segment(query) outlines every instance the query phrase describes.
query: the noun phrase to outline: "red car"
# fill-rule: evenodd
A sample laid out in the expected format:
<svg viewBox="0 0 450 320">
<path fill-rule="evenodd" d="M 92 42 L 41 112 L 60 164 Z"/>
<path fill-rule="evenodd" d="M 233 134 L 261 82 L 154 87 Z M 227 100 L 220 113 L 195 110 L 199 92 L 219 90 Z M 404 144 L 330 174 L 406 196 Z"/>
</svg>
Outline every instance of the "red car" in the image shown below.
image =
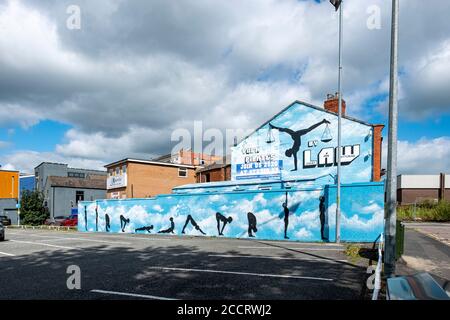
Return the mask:
<svg viewBox="0 0 450 320">
<path fill-rule="evenodd" d="M 69 216 L 69 217 L 62 221 L 61 226 L 77 226 L 78 222 L 78 214 L 73 214 Z"/>
</svg>

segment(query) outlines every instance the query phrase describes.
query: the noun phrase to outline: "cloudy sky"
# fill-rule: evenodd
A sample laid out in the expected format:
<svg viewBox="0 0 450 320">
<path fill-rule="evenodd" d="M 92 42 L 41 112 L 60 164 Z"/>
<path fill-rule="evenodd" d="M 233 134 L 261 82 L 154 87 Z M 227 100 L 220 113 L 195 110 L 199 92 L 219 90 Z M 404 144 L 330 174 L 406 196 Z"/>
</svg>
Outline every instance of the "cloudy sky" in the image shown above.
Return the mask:
<svg viewBox="0 0 450 320">
<path fill-rule="evenodd" d="M 0 1 L 0 163 L 2 167 L 30 172 L 41 161 L 65 162 L 77 167 L 102 168 L 104 164 L 125 157 L 149 158 L 170 151 L 174 144 L 170 141 L 171 133 L 178 128 L 192 129 L 194 120 L 202 120 L 204 128 L 253 129 L 295 99 L 322 106 L 326 94 L 336 91 L 337 69 L 337 15 L 328 1 L 298 0 L 145 0 L 140 1 L 104 0 L 40 0 Z M 448 20 L 450 1 L 400 0 L 400 91 L 399 170 L 406 173 L 436 173 L 450 169 L 450 24 Z M 390 0 L 346 0 L 344 24 L 343 90 L 349 115 L 374 123 L 387 123 L 387 116 L 390 34 Z M 80 29 L 69 29 L 66 22 L 72 15 L 66 11 L 71 4 L 80 7 Z"/>
</svg>

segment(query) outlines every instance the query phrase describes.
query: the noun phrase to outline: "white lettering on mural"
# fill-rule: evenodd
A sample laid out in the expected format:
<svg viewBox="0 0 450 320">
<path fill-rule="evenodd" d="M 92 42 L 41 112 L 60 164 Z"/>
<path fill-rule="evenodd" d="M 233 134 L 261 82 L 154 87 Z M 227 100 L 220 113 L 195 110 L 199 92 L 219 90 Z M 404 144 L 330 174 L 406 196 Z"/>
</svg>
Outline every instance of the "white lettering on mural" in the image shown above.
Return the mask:
<svg viewBox="0 0 450 320">
<path fill-rule="evenodd" d="M 317 160 L 312 160 L 312 150 L 304 150 L 303 155 L 303 168 L 311 168 L 327 166 L 337 165 L 337 158 L 336 156 L 337 152 L 337 148 L 332 147 L 328 147 L 320 150 L 317 156 Z M 354 161 L 360 154 L 360 145 L 350 145 L 341 147 L 341 165 L 347 165 Z"/>
</svg>

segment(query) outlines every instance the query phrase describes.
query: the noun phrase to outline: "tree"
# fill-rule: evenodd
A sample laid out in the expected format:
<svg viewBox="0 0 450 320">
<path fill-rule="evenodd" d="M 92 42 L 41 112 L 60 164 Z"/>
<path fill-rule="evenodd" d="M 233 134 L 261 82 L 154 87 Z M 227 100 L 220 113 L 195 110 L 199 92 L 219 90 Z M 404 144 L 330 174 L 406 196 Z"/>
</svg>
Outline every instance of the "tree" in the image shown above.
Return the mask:
<svg viewBox="0 0 450 320">
<path fill-rule="evenodd" d="M 25 190 L 21 197 L 21 210 L 20 217 L 22 224 L 39 225 L 43 223 L 49 216 L 48 210 L 43 206 L 44 199 L 43 194 L 38 191 L 33 191 Z"/>
</svg>

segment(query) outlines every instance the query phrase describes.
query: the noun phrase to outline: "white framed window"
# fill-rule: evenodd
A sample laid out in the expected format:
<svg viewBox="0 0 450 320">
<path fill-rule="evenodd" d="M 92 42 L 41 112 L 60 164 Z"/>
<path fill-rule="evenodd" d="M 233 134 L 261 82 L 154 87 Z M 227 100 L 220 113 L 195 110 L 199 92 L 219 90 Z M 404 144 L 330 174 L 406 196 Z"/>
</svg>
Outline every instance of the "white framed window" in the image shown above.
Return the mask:
<svg viewBox="0 0 450 320">
<path fill-rule="evenodd" d="M 115 170 L 115 174 L 116 176 L 120 175 L 120 167 L 116 167 Z"/>
<path fill-rule="evenodd" d="M 128 166 L 124 165 L 122 167 L 122 174 L 126 174 L 127 172 L 127 167 Z"/>
<path fill-rule="evenodd" d="M 178 177 L 187 177 L 188 175 L 187 168 L 180 168 L 182 167 L 178 168 Z"/>
</svg>

